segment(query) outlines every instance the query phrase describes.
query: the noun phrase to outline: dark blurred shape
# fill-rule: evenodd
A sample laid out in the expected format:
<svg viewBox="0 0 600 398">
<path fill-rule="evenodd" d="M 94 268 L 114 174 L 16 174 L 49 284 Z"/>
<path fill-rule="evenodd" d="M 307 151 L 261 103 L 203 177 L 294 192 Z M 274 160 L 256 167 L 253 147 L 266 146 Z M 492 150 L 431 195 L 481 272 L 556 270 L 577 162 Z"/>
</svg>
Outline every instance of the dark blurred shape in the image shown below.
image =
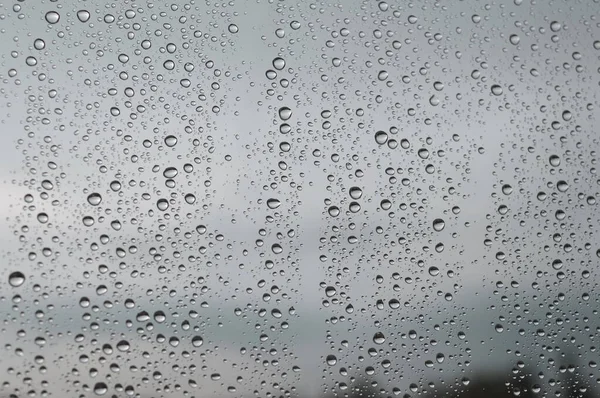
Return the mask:
<svg viewBox="0 0 600 398">
<path fill-rule="evenodd" d="M 597 379 L 585 375 L 581 370 L 586 368 L 578 364 L 573 355 L 563 355 L 559 361 L 552 361 L 553 365 L 543 371 L 536 371 L 524 367 L 522 363 L 511 370 L 505 369 L 493 372 L 475 374 L 467 378 L 456 379 L 455 384 L 445 384 L 444 388 L 437 387 L 432 390 L 409 389 L 407 385 L 395 390 L 388 389 L 386 383 L 381 384 L 374 380 L 360 377 L 337 383 L 334 387 L 329 388 L 327 393 L 323 394 L 320 398 L 361 398 L 390 397 L 413 398 L 417 397 L 434 398 L 536 398 L 546 397 L 573 398 L 595 398 L 599 397 L 591 383 Z"/>
</svg>

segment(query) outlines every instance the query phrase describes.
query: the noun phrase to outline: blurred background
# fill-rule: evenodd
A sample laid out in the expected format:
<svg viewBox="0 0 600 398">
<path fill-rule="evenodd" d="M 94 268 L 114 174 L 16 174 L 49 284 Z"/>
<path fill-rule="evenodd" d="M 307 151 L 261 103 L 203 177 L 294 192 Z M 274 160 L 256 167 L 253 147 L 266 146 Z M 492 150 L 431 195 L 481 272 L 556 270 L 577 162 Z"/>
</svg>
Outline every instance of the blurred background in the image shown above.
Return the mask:
<svg viewBox="0 0 600 398">
<path fill-rule="evenodd" d="M 4 145 L 0 147 L 0 208 L 4 222 L 0 228 L 0 397 L 477 397 L 599 397 L 598 348 L 599 179 L 597 175 L 600 62 L 599 3 L 595 1 L 408 2 L 366 1 L 330 2 L 248 1 L 118 2 L 59 0 L 36 2 L 18 0 L 0 5 L 0 123 Z"/>
</svg>

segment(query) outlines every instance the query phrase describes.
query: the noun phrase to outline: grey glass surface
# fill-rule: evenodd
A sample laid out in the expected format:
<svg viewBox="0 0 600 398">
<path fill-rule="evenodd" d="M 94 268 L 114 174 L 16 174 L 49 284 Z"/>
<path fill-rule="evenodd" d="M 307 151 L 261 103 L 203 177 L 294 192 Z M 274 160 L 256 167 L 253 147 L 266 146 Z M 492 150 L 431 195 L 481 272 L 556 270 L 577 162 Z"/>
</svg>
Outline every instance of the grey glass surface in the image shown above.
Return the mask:
<svg viewBox="0 0 600 398">
<path fill-rule="evenodd" d="M 328 2 L 246 1 L 130 2 L 26 0 L 0 3 L 1 212 L 0 325 L 0 397 L 511 397 L 600 397 L 598 293 L 600 253 L 597 162 L 599 145 L 600 9 L 599 1 L 501 1 L 407 2 L 363 1 Z"/>
</svg>

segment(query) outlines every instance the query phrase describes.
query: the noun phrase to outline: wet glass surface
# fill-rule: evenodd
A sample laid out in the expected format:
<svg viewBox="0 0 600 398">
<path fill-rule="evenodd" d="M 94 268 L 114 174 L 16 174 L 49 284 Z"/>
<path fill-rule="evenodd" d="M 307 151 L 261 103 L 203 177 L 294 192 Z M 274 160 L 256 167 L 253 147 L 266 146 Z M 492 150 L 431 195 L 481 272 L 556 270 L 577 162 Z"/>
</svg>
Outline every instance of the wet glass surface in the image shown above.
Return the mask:
<svg viewBox="0 0 600 398">
<path fill-rule="evenodd" d="M 133 2 L 17 0 L 0 4 L 1 211 L 0 326 L 0 397 L 595 397 L 599 396 L 599 184 L 600 2 L 535 0 L 431 2 L 352 1 L 334 2 L 243 1 Z"/>
</svg>

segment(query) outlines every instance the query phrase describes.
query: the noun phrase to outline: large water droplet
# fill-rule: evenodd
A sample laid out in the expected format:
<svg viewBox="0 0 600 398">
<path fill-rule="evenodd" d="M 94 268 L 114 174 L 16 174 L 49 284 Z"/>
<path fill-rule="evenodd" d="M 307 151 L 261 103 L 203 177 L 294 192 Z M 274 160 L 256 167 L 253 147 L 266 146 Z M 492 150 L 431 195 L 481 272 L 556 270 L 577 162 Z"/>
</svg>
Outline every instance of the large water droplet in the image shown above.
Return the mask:
<svg viewBox="0 0 600 398">
<path fill-rule="evenodd" d="M 122 340 L 118 342 L 116 346 L 119 351 L 124 352 L 129 350 L 130 349 L 130 345 L 126 340 Z"/>
<path fill-rule="evenodd" d="M 338 207 L 336 206 L 332 206 L 328 208 L 328 212 L 330 216 L 335 217 L 337 217 L 340 213 L 340 211 Z"/>
<path fill-rule="evenodd" d="M 45 14 L 45 18 L 48 23 L 52 24 L 56 24 L 60 19 L 60 15 L 58 12 L 54 11 L 50 11 Z"/>
<path fill-rule="evenodd" d="M 169 202 L 165 199 L 159 199 L 157 202 L 157 207 L 159 210 L 164 211 L 168 209 L 169 207 Z"/>
<path fill-rule="evenodd" d="M 290 108 L 286 107 L 283 107 L 279 109 L 279 116 L 283 121 L 290 119 L 292 112 Z"/>
<path fill-rule="evenodd" d="M 378 332 L 374 334 L 373 338 L 373 342 L 376 344 L 380 345 L 384 343 L 385 341 L 385 337 L 383 333 L 382 332 Z"/>
<path fill-rule="evenodd" d="M 94 384 L 94 392 L 95 394 L 100 396 L 106 394 L 108 390 L 108 388 L 106 384 L 102 382 L 101 382 Z"/>
<path fill-rule="evenodd" d="M 354 186 L 356 187 L 351 187 L 349 191 L 349 194 L 351 198 L 357 200 L 361 198 L 363 193 L 362 189 L 358 187 Z"/>
<path fill-rule="evenodd" d="M 101 203 L 102 199 L 101 195 L 98 193 L 91 193 L 87 198 L 88 203 L 93 206 L 97 206 Z"/>
<path fill-rule="evenodd" d="M 9 276 L 9 284 L 13 287 L 18 287 L 22 285 L 25 281 L 25 277 L 24 274 L 18 271 L 14 271 L 16 272 L 12 272 Z"/>
<path fill-rule="evenodd" d="M 445 227 L 445 221 L 442 219 L 438 218 L 433 221 L 433 229 L 438 232 L 442 231 Z"/>
<path fill-rule="evenodd" d="M 274 68 L 278 70 L 281 70 L 285 67 L 286 63 L 284 59 L 279 57 L 276 57 L 272 62 Z"/>
<path fill-rule="evenodd" d="M 89 11 L 85 10 L 80 10 L 78 11 L 77 12 L 77 18 L 78 18 L 80 22 L 87 22 L 90 18 L 91 15 L 90 15 Z"/>
<path fill-rule="evenodd" d="M 382 131 L 377 131 L 375 134 L 375 140 L 377 144 L 382 145 L 386 143 L 388 139 L 388 135 L 386 132 Z"/>
<path fill-rule="evenodd" d="M 186 203 L 189 204 L 194 204 L 196 202 L 196 198 L 194 194 L 189 193 L 187 194 L 186 194 L 184 198 Z"/>
<path fill-rule="evenodd" d="M 280 208 L 281 203 L 278 199 L 272 198 L 267 200 L 267 206 L 271 209 L 277 209 L 279 206 Z"/>
</svg>

